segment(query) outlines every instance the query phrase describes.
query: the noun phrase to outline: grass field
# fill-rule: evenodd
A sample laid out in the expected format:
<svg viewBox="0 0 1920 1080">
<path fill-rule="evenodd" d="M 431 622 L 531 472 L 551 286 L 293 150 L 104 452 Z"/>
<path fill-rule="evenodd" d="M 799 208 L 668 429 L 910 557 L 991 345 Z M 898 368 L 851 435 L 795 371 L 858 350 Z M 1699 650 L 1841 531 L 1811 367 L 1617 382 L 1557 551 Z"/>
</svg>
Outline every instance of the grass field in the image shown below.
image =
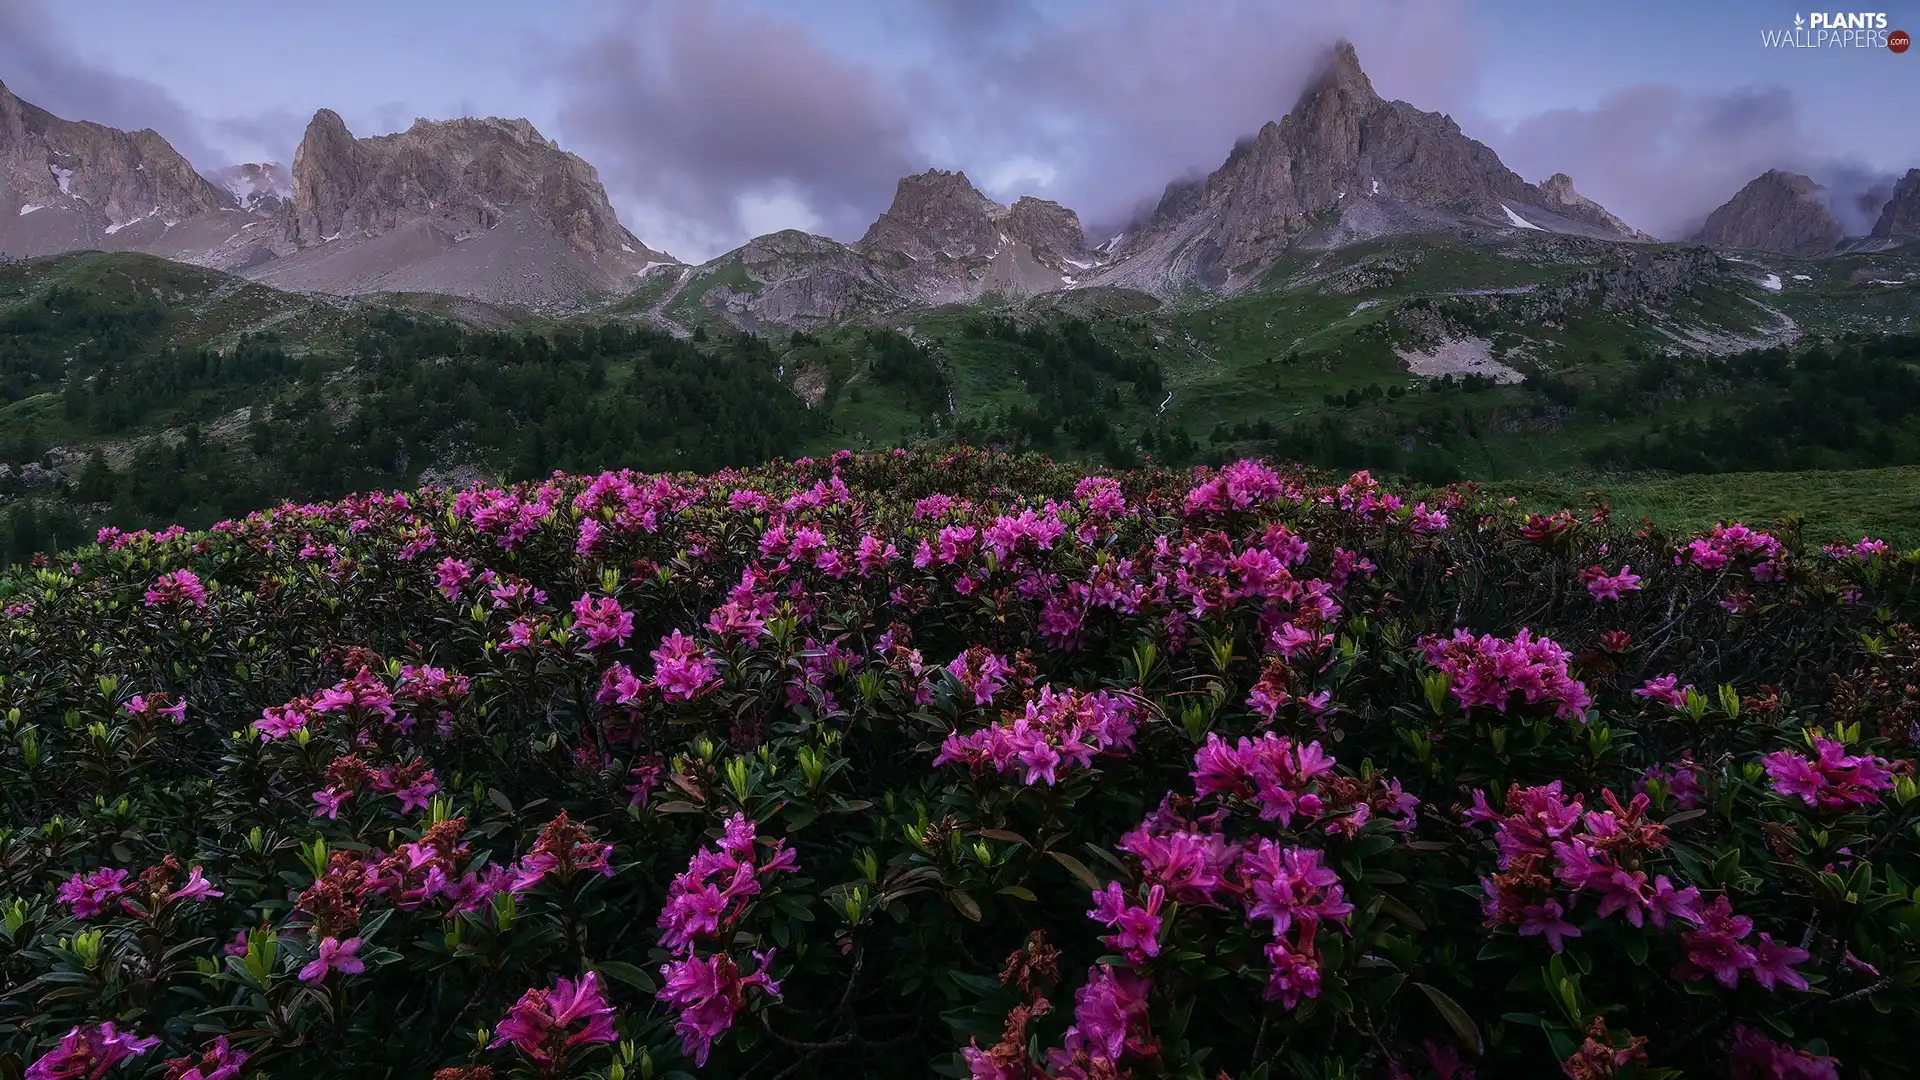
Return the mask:
<svg viewBox="0 0 1920 1080">
<path fill-rule="evenodd" d="M 1813 543 L 1870 534 L 1903 548 L 1920 547 L 1920 465 L 1876 469 L 1642 477 L 1551 477 L 1486 484 L 1486 490 L 1515 498 L 1523 505 L 1545 509 L 1582 504 L 1590 491 L 1602 494 L 1620 520 L 1644 517 L 1670 529 L 1696 529 L 1732 519 L 1761 526 L 1797 517 L 1804 537 Z"/>
</svg>

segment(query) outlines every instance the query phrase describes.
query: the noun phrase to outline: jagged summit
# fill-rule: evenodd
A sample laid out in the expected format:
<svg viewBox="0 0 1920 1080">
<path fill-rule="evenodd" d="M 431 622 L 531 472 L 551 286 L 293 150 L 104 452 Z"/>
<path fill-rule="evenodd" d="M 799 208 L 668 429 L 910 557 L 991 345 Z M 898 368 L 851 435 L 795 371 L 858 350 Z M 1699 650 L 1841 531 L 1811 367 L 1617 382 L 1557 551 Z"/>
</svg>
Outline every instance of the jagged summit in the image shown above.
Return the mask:
<svg viewBox="0 0 1920 1080">
<path fill-rule="evenodd" d="M 745 291 L 728 284 L 698 290 L 703 303 L 741 326 L 793 325 L 810 327 L 856 311 L 872 312 L 967 301 L 990 293 L 1017 299 L 1071 287 L 1107 257 L 1088 249 L 1078 214 L 1056 202 L 1025 195 L 1009 206 L 997 203 L 978 190 L 964 172 L 934 169 L 900 179 L 892 203 L 851 246 L 791 231 L 760 237 L 696 269 L 694 281 L 736 272 L 751 284 Z"/>
<path fill-rule="evenodd" d="M 1719 247 L 1765 251 L 1802 256 L 1818 255 L 1832 249 L 1843 237 L 1844 228 L 1830 208 L 1827 190 L 1807 176 L 1774 169 L 1756 178 L 1709 215 L 1692 239 Z"/>
<path fill-rule="evenodd" d="M 280 233 L 286 252 L 254 274 L 261 281 L 283 287 L 327 292 L 434 291 L 492 301 L 561 308 L 589 293 L 623 292 L 637 272 L 673 258 L 647 247 L 621 225 L 592 166 L 544 136 L 526 119 L 417 120 L 403 132 L 356 139 L 337 112 L 317 109 L 296 152 Z"/>
<path fill-rule="evenodd" d="M 66 120 L 23 100 L 0 83 L 0 256 L 27 257 L 84 249 L 136 250 L 225 269 L 245 262 L 245 240 L 233 231 L 244 222 L 236 200 L 228 191 L 204 177 L 159 134 L 151 129 L 129 132 L 89 122 Z"/>
<path fill-rule="evenodd" d="M 1882 209 L 1870 235 L 1877 237 L 1920 239 L 1920 168 L 1910 169 L 1895 186 L 1891 197 Z"/>
<path fill-rule="evenodd" d="M 223 185 L 236 199 L 241 209 L 266 214 L 275 214 L 290 200 L 292 191 L 291 173 L 285 165 L 276 161 L 234 165 L 218 171 L 212 178 Z"/>
<path fill-rule="evenodd" d="M 1534 187 L 1507 168 L 1492 149 L 1466 136 L 1450 117 L 1379 97 L 1350 42 L 1335 43 L 1291 110 L 1236 145 L 1220 167 L 1203 179 L 1169 183 L 1154 213 L 1128 231 L 1119 263 L 1099 280 L 1165 293 L 1195 279 L 1212 286 L 1236 287 L 1254 279 L 1279 253 L 1295 243 L 1334 244 L 1388 233 L 1483 227 L 1564 232 L 1621 240 L 1647 239 L 1587 198 L 1575 194 L 1564 176 L 1548 190 Z"/>
</svg>

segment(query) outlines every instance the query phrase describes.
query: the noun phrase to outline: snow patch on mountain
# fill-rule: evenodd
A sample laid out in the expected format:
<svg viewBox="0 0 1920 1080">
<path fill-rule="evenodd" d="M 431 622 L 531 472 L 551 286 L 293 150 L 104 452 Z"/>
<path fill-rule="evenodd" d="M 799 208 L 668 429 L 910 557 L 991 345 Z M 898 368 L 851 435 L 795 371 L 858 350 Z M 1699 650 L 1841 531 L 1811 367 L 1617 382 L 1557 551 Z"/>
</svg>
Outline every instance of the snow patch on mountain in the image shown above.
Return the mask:
<svg viewBox="0 0 1920 1080">
<path fill-rule="evenodd" d="M 1540 226 L 1536 225 L 1522 217 L 1502 202 L 1501 207 L 1509 221 L 1514 227 L 1528 230 L 1543 231 Z"/>
</svg>

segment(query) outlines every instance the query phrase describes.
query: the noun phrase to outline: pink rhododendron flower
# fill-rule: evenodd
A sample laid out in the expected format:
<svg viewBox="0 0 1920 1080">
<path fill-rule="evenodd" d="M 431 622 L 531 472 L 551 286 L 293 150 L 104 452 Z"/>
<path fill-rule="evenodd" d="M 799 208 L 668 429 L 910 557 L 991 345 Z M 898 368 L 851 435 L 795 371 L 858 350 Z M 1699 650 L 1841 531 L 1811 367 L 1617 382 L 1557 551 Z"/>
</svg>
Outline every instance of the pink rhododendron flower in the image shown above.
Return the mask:
<svg viewBox="0 0 1920 1080">
<path fill-rule="evenodd" d="M 228 1038 L 223 1035 L 216 1038 L 197 1056 L 168 1059 L 165 1063 L 167 1069 L 166 1080 L 239 1080 L 243 1068 L 250 1056 L 249 1052 L 231 1047 Z"/>
<path fill-rule="evenodd" d="M 964 735 L 955 730 L 946 737 L 932 765 L 966 764 L 979 776 L 989 769 L 1002 774 L 1020 773 L 1024 785 L 1057 784 L 1062 766 L 1087 769 L 1099 755 L 1122 756 L 1131 752 L 1138 710 L 1133 698 L 1101 692 L 1088 694 L 1070 690 L 1061 693 L 1043 685 L 1037 697 L 1027 703 L 1024 715 L 1007 714 L 1002 722 Z"/>
<path fill-rule="evenodd" d="M 600 648 L 610 644 L 624 644 L 633 632 L 633 614 L 623 609 L 615 598 L 609 597 L 592 598 L 585 594 L 571 604 L 575 622 L 575 629 L 586 636 L 588 648 Z"/>
<path fill-rule="evenodd" d="M 206 608 L 208 600 L 207 592 L 198 576 L 189 570 L 182 569 L 161 576 L 144 594 L 144 600 L 147 607 L 160 607 L 177 608 L 188 605 L 199 608 Z"/>
<path fill-rule="evenodd" d="M 660 646 L 648 654 L 656 662 L 654 684 L 667 701 L 691 701 L 705 693 L 719 682 L 718 666 L 695 640 L 686 636 L 677 629 L 661 639 Z"/>
<path fill-rule="evenodd" d="M 1675 708 L 1685 707 L 1688 692 L 1696 689 L 1690 684 L 1683 686 L 1679 685 L 1677 674 L 1669 673 L 1649 680 L 1643 686 L 1633 691 L 1634 695 L 1665 704 Z"/>
<path fill-rule="evenodd" d="M 970 694 L 974 706 L 989 706 L 1014 673 L 1014 669 L 999 655 L 984 647 L 976 646 L 958 655 L 945 668 Z"/>
<path fill-rule="evenodd" d="M 1618 600 L 1626 593 L 1641 590 L 1641 577 L 1631 573 L 1631 565 L 1625 565 L 1615 574 L 1609 575 L 1597 564 L 1579 572 L 1578 578 L 1584 584 L 1595 601 Z"/>
<path fill-rule="evenodd" d="M 589 971 L 576 981 L 558 977 L 552 989 L 529 988 L 511 1008 L 507 1016 L 496 1025 L 490 1049 L 511 1045 L 536 1062 L 549 1063 L 562 1060 L 573 1047 L 617 1041 L 612 1006 L 606 1002 L 599 986 L 597 973 Z"/>
<path fill-rule="evenodd" d="M 70 905 L 74 917 L 81 919 L 90 918 L 103 910 L 127 891 L 126 882 L 128 870 L 108 867 L 91 872 L 76 873 L 59 887 L 58 896 L 60 902 Z"/>
<path fill-rule="evenodd" d="M 99 1080 L 118 1064 L 135 1057 L 143 1056 L 160 1043 L 158 1037 L 140 1038 L 118 1031 L 114 1023 L 106 1022 L 96 1026 L 71 1028 L 54 1049 L 43 1055 L 26 1069 L 23 1080 Z"/>
<path fill-rule="evenodd" d="M 436 588 L 448 600 L 457 599 L 460 595 L 464 584 L 472 578 L 474 572 L 470 564 L 462 560 L 449 557 L 442 560 L 436 567 Z"/>
<path fill-rule="evenodd" d="M 781 840 L 775 841 L 765 862 L 757 861 L 755 823 L 738 812 L 729 821 L 718 844 L 696 852 L 687 869 L 672 880 L 658 924 L 662 931 L 661 945 L 673 953 L 689 954 L 695 941 L 707 939 L 725 940 L 772 874 L 793 872 L 797 869 L 796 854 Z"/>
<path fill-rule="evenodd" d="M 1809 806 L 1828 809 L 1871 804 L 1879 800 L 1878 792 L 1892 789 L 1894 781 L 1885 759 L 1869 755 L 1848 755 L 1844 745 L 1834 740 L 1822 737 L 1814 739 L 1816 755 L 1811 760 L 1786 749 L 1765 756 L 1764 763 L 1775 793 L 1786 798 L 1798 798 Z"/>
<path fill-rule="evenodd" d="M 661 966 L 664 982 L 657 996 L 659 1000 L 680 1010 L 675 1027 L 684 1053 L 693 1057 L 698 1068 L 706 1064 L 714 1040 L 732 1026 L 735 1016 L 745 1004 L 745 990 L 752 988 L 774 1000 L 780 1000 L 780 984 L 771 978 L 770 971 L 774 950 L 753 953 L 760 966 L 753 975 L 742 977 L 731 956 L 724 953 L 706 957 L 684 957 Z"/>
<path fill-rule="evenodd" d="M 1728 1080 L 1839 1080 L 1838 1060 L 1829 1056 L 1819 1056 L 1775 1042 L 1766 1036 L 1744 1025 L 1737 1025 L 1728 1057 Z"/>
<path fill-rule="evenodd" d="M 1531 631 L 1523 629 L 1511 641 L 1489 634 L 1477 637 L 1465 629 L 1457 629 L 1451 638 L 1428 638 L 1422 643 L 1426 662 L 1451 676 L 1450 691 L 1463 708 L 1489 707 L 1505 713 L 1516 694 L 1528 705 L 1551 705 L 1559 718 L 1579 718 L 1591 701 L 1583 684 L 1569 675 L 1570 653 L 1548 638 L 1534 638 Z"/>
<path fill-rule="evenodd" d="M 315 958 L 300 969 L 298 976 L 300 981 L 312 983 L 324 981 L 330 972 L 338 972 L 344 975 L 357 974 L 365 971 L 365 963 L 356 955 L 362 943 L 360 938 L 350 938 L 344 942 L 330 936 L 321 941 Z"/>
<path fill-rule="evenodd" d="M 1157 884 L 1149 887 L 1146 905 L 1140 906 L 1132 905 L 1118 882 L 1111 882 L 1103 889 L 1093 893 L 1094 908 L 1087 913 L 1089 918 L 1117 930 L 1116 934 L 1101 938 L 1104 943 L 1126 955 L 1131 962 L 1139 963 L 1160 953 L 1159 936 L 1162 924 L 1160 914 L 1165 898 L 1165 889 Z"/>
</svg>

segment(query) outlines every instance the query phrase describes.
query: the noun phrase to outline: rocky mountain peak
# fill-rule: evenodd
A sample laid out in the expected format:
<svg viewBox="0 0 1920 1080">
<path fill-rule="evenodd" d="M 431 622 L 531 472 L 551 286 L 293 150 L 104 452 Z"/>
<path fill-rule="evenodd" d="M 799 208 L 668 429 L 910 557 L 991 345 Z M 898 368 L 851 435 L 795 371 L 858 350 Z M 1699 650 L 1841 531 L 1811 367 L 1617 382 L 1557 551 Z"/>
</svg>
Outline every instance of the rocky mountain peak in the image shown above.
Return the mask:
<svg viewBox="0 0 1920 1080">
<path fill-rule="evenodd" d="M 301 249 L 343 237 L 382 235 L 413 221 L 426 221 L 455 243 L 489 230 L 516 213 L 527 213 L 582 255 L 627 254 L 663 262 L 667 257 L 648 250 L 619 223 L 593 167 L 544 137 L 525 119 L 416 120 L 405 132 L 356 140 L 336 113 L 325 109 L 317 111 L 296 154 L 292 175 L 290 240 Z"/>
<path fill-rule="evenodd" d="M 1548 208 L 1558 211 L 1573 218 L 1603 225 L 1623 236 L 1652 242 L 1655 238 L 1632 227 L 1595 202 L 1575 190 L 1571 177 L 1562 172 L 1553 174 L 1538 186 L 1540 202 Z"/>
<path fill-rule="evenodd" d="M 283 208 L 292 195 L 292 174 L 286 166 L 278 162 L 235 164 L 218 171 L 213 177 L 233 195 L 242 209 L 263 214 L 275 214 Z"/>
<path fill-rule="evenodd" d="M 1319 69 L 1288 118 L 1305 116 L 1311 122 L 1310 126 L 1341 125 L 1348 118 L 1364 117 L 1383 102 L 1359 63 L 1357 52 L 1351 42 L 1343 40 L 1337 42 L 1322 60 Z"/>
<path fill-rule="evenodd" d="M 999 245 L 1000 221 L 1007 211 L 977 190 L 963 172 L 934 169 L 899 180 L 893 201 L 854 246 L 861 251 L 895 251 L 916 260 L 989 256 Z"/>
<path fill-rule="evenodd" d="M 1649 239 L 1574 191 L 1564 175 L 1543 192 L 1507 168 L 1492 149 L 1466 136 L 1450 117 L 1379 97 L 1350 42 L 1333 44 L 1288 114 L 1236 143 L 1220 167 L 1201 181 L 1179 179 L 1168 185 L 1152 215 L 1127 231 L 1117 262 L 1097 280 L 1164 294 L 1193 281 L 1234 289 L 1256 279 L 1287 247 L 1296 243 L 1334 244 L 1394 233 L 1499 228 L 1571 233 L 1615 239 Z"/>
<path fill-rule="evenodd" d="M 1044 258 L 1049 255 L 1057 259 L 1083 259 L 1087 252 L 1084 230 L 1076 212 L 1054 201 L 1024 195 L 1012 205 L 1005 218 L 1005 231 L 1012 238 L 1028 245 Z"/>
<path fill-rule="evenodd" d="M 1759 250 L 1791 255 L 1812 256 L 1829 250 L 1843 238 L 1844 227 L 1830 209 L 1827 190 L 1807 176 L 1774 169 L 1749 182 L 1727 202 L 1712 212 L 1692 240 L 1720 247 Z"/>
<path fill-rule="evenodd" d="M 199 216 L 237 207 L 232 195 L 199 174 L 161 135 L 151 130 L 129 132 L 88 122 L 65 120 L 23 100 L 0 83 L 0 254 L 33 255 L 83 248 L 111 247 L 125 239 L 115 235 L 137 223 L 149 223 L 155 232 Z"/>
<path fill-rule="evenodd" d="M 1872 231 L 1874 237 L 1888 237 L 1920 238 L 1920 168 L 1910 169 L 1894 187 L 1891 197 L 1882 209 Z"/>
</svg>

